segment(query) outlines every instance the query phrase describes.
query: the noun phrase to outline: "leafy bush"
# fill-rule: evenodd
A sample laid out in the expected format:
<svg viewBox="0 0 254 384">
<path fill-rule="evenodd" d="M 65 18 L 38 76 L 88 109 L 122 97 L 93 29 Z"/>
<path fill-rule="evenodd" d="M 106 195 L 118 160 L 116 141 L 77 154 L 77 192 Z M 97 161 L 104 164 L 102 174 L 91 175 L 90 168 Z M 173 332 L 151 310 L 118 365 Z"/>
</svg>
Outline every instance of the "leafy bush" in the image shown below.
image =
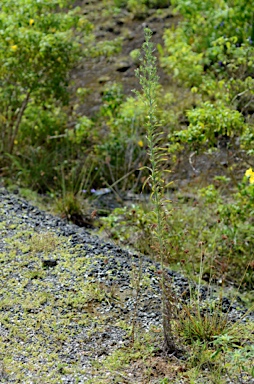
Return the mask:
<svg viewBox="0 0 254 384">
<path fill-rule="evenodd" d="M 97 121 L 97 125 L 101 122 L 103 125 L 103 133 L 94 149 L 96 157 L 98 160 L 98 166 L 101 171 L 101 176 L 107 185 L 113 185 L 117 192 L 124 191 L 128 189 L 140 189 L 142 184 L 141 176 L 142 174 L 138 169 L 144 164 L 146 157 L 146 152 L 144 148 L 144 130 L 142 123 L 144 120 L 144 108 L 140 101 L 132 97 L 125 100 L 123 95 L 122 88 L 119 84 L 114 83 L 105 89 L 102 99 L 103 103 L 100 112 L 99 121 Z"/>
<path fill-rule="evenodd" d="M 224 1 L 219 4 L 215 1 L 207 1 L 201 2 L 198 0 L 191 2 L 184 0 L 175 0 L 171 3 L 176 6 L 176 11 L 181 13 L 185 19 L 175 28 L 166 30 L 165 35 L 165 43 L 166 53 L 162 60 L 163 65 L 171 74 L 172 68 L 174 76 L 185 83 L 190 86 L 198 86 L 207 81 L 207 77 L 201 75 L 205 74 L 212 78 L 223 79 L 239 78 L 244 81 L 246 77 L 251 76 L 253 64 L 253 47 L 254 35 L 252 5 L 248 2 L 244 3 L 240 0 L 233 1 L 230 5 Z"/>
<path fill-rule="evenodd" d="M 182 111 L 188 120 L 186 125 L 179 124 L 169 136 L 170 146 L 169 150 L 177 159 L 183 150 L 186 154 L 186 143 L 190 156 L 191 152 L 199 153 L 223 148 L 230 160 L 224 169 L 236 184 L 232 170 L 237 166 L 235 159 L 241 159 L 244 167 L 245 160 L 249 161 L 253 151 L 253 120 L 252 116 L 253 106 L 253 71 L 254 53 L 253 38 L 254 34 L 252 6 L 247 2 L 236 0 L 230 3 L 223 1 L 219 4 L 215 1 L 201 1 L 174 0 L 175 11 L 180 13 L 184 18 L 176 27 L 166 30 L 164 37 L 165 41 L 165 51 L 160 46 L 161 62 L 164 67 L 174 78 L 179 86 L 190 87 L 194 97 L 192 109 Z"/>
<path fill-rule="evenodd" d="M 80 57 L 80 39 L 74 31 L 90 34 L 92 26 L 85 18 L 79 15 L 79 8 L 65 12 L 59 10 L 68 5 L 68 1 L 56 1 L 36 2 L 19 0 L 14 2 L 6 0 L 2 2 L 0 16 L 0 75 L 1 89 L 0 94 L 1 126 L 1 152 L 13 153 L 14 147 L 19 142 L 19 132 L 22 127 L 22 121 L 29 106 L 38 107 L 43 110 L 52 109 L 52 106 L 66 104 L 68 100 L 68 94 L 67 89 L 70 70 Z M 33 116 L 34 121 L 33 131 L 38 123 L 38 116 Z M 30 107 L 30 124 L 32 124 L 32 112 Z"/>
<path fill-rule="evenodd" d="M 0 16 L 0 127 L 0 147 L 1 167 L 5 175 L 11 176 L 15 174 L 21 184 L 38 190 L 43 193 L 55 190 L 53 194 L 62 187 L 62 166 L 66 177 L 71 177 L 71 169 L 81 168 L 81 163 L 86 163 L 88 152 L 92 152 L 92 143 L 96 139 L 97 133 L 93 128 L 93 122 L 85 116 L 81 116 L 77 109 L 89 90 L 78 88 L 74 95 L 75 88 L 71 82 L 71 70 L 86 56 L 110 55 L 120 49 L 121 41 L 95 43 L 92 32 L 93 26 L 82 14 L 81 9 L 72 7 L 72 1 L 66 0 L 59 0 L 39 2 L 20 0 L 16 1 L 6 0 L 1 3 Z"/>
<path fill-rule="evenodd" d="M 179 142 L 183 145 L 188 143 L 192 149 L 199 151 L 204 151 L 210 148 L 215 148 L 218 144 L 218 139 L 224 138 L 227 147 L 233 149 L 236 144 L 235 142 L 237 137 L 241 135 L 245 128 L 244 119 L 240 112 L 228 108 L 222 104 L 212 104 L 208 102 L 202 104 L 197 108 L 187 111 L 187 115 L 189 122 L 188 128 L 174 133 L 172 141 Z"/>
</svg>

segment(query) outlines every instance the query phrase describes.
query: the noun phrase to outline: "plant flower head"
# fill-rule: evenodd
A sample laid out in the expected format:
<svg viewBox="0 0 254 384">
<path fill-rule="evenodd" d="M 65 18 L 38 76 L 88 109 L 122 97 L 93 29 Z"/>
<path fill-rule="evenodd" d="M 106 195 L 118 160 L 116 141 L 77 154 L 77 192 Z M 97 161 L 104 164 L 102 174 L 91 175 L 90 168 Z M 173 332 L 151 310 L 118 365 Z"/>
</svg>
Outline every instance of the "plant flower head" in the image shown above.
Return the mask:
<svg viewBox="0 0 254 384">
<path fill-rule="evenodd" d="M 29 25 L 32 26 L 34 23 L 34 19 L 30 19 L 29 21 Z"/>
<path fill-rule="evenodd" d="M 245 176 L 249 177 L 249 180 L 250 184 L 254 184 L 254 170 L 253 172 L 252 168 L 250 168 L 245 172 Z"/>
<path fill-rule="evenodd" d="M 11 50 L 15 52 L 18 48 L 18 46 L 16 45 L 12 45 L 11 48 Z"/>
</svg>

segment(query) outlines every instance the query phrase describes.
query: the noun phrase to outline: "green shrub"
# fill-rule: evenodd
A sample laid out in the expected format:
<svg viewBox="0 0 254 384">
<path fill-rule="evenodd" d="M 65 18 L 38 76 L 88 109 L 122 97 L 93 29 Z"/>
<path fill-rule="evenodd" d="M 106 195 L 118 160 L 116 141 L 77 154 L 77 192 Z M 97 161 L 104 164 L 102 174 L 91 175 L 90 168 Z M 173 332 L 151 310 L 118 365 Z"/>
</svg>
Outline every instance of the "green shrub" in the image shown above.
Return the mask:
<svg viewBox="0 0 254 384">
<path fill-rule="evenodd" d="M 254 60 L 254 53 L 253 38 L 254 34 L 252 6 L 247 2 L 236 0 L 229 4 L 225 1 L 207 1 L 201 2 L 197 0 L 190 2 L 186 0 L 174 0 L 175 11 L 180 13 L 184 18 L 177 26 L 165 31 L 165 49 L 160 48 L 161 62 L 167 72 L 171 73 L 179 86 L 190 87 L 193 95 L 193 105 L 191 109 L 181 111 L 189 120 L 184 124 L 177 124 L 169 137 L 170 144 L 169 151 L 177 159 L 187 149 L 192 153 L 203 153 L 209 149 L 210 153 L 222 148 L 227 154 L 228 162 L 227 167 L 216 172 L 224 172 L 236 183 L 234 172 L 237 165 L 234 158 L 241 158 L 243 165 L 246 160 L 249 161 L 253 151 L 253 120 L 252 116 L 253 102 L 253 80 L 252 71 Z"/>
<path fill-rule="evenodd" d="M 13 153 L 15 146 L 18 142 L 23 119 L 29 105 L 38 106 L 43 110 L 47 110 L 49 104 L 66 104 L 68 100 L 68 94 L 67 89 L 70 70 L 80 57 L 80 44 L 78 35 L 74 31 L 90 34 L 92 26 L 79 12 L 78 8 L 64 13 L 61 8 L 68 5 L 68 1 L 57 1 L 35 2 L 19 0 L 14 2 L 6 0 L 2 2 L 0 14 L 0 73 L 1 89 L 0 93 L 1 127 L 1 152 Z M 38 117 L 34 117 L 34 126 L 38 125 Z M 31 124 L 32 112 L 30 108 L 30 122 Z"/>
<path fill-rule="evenodd" d="M 213 148 L 217 146 L 218 140 L 224 138 L 227 142 L 228 149 L 235 146 L 235 141 L 237 137 L 240 137 L 245 128 L 244 119 L 240 112 L 226 107 L 222 104 L 217 104 L 217 105 L 207 102 L 202 104 L 197 108 L 187 111 L 187 115 L 189 122 L 188 128 L 175 133 L 173 141 L 179 142 L 182 144 L 189 144 L 192 150 L 203 151 L 207 150 L 209 148 Z"/>
<path fill-rule="evenodd" d="M 144 108 L 140 101 L 131 97 L 125 100 L 123 95 L 122 88 L 119 84 L 113 84 L 106 88 L 102 98 L 103 104 L 100 111 L 99 120 L 96 125 L 103 124 L 103 134 L 100 138 L 100 141 L 95 146 L 94 150 L 101 173 L 101 177 L 106 185 L 114 185 L 117 192 L 133 189 L 140 189 L 142 184 L 141 178 L 143 173 L 137 170 L 144 164 L 146 157 L 146 153 L 144 147 L 144 138 L 145 132 L 142 123 L 144 120 Z"/>
</svg>

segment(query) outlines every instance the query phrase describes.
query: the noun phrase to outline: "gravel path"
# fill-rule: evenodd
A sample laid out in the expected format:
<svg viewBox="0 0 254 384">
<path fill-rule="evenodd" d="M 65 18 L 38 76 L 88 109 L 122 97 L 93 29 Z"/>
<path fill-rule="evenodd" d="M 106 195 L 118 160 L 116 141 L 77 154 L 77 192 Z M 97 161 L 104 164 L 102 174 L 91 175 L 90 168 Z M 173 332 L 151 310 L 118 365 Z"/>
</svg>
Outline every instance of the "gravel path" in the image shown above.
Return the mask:
<svg viewBox="0 0 254 384">
<path fill-rule="evenodd" d="M 100 370 L 94 363 L 104 360 L 120 347 L 128 346 L 129 342 L 127 335 L 136 308 L 137 286 L 141 287 L 137 309 L 136 319 L 143 329 L 160 328 L 161 321 L 159 281 L 160 277 L 160 265 L 150 260 L 128 252 L 91 234 L 85 230 L 40 210 L 19 197 L 0 187 L 0 300 L 0 383 L 102 383 L 139 382 L 132 372 L 127 380 L 122 377 L 122 381 L 104 381 L 107 371 L 103 371 L 104 377 L 100 377 Z M 177 273 L 168 271 L 168 276 L 172 280 L 176 294 L 188 299 L 189 281 Z M 228 298 L 223 298 L 223 309 L 228 312 L 233 322 L 240 318 L 244 312 L 237 303 L 231 304 Z M 201 295 L 204 300 L 207 296 L 207 289 L 201 288 Z M 142 277 L 139 285 L 138 277 L 140 273 Z"/>
</svg>

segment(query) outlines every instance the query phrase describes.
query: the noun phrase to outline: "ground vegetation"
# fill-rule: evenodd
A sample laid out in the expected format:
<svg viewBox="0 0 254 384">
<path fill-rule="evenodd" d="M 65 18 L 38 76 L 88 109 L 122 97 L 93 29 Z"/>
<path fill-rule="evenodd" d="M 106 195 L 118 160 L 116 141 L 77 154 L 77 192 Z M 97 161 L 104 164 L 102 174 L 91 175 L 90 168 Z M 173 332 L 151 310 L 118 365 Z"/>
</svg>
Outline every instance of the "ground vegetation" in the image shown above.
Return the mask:
<svg viewBox="0 0 254 384">
<path fill-rule="evenodd" d="M 131 301 L 127 312 L 134 316 L 125 318 L 124 298 L 114 293 L 123 286 L 102 279 L 109 274 L 118 275 L 108 257 L 109 244 L 97 252 L 98 241 L 80 251 L 81 240 L 74 242 L 77 225 L 61 238 L 55 227 L 69 224 L 54 224 L 53 234 L 46 231 L 46 221 L 52 222 L 52 216 L 43 217 L 42 231 L 37 234 L 36 209 L 1 190 L 1 236 L 0 261 L 2 266 L 0 351 L 4 358 L 0 372 L 3 382 L 23 382 L 32 376 L 58 383 L 63 376 L 80 383 L 84 379 L 83 357 L 76 355 L 74 366 L 67 358 L 61 366 L 60 353 L 74 338 L 81 347 L 80 327 L 86 327 L 85 342 L 102 339 L 109 329 L 116 335 L 114 347 L 105 341 L 106 351 L 102 358 L 95 353 L 85 364 L 88 371 L 87 382 L 116 382 L 165 383 L 169 382 L 198 383 L 249 383 L 253 378 L 253 320 L 251 316 L 253 305 L 254 233 L 253 220 L 254 198 L 253 160 L 254 128 L 253 112 L 254 102 L 254 26 L 252 2 L 242 0 L 222 1 L 152 0 L 55 1 L 3 0 L 0 6 L 0 182 L 11 191 L 20 193 L 73 223 L 88 228 L 116 244 L 111 258 L 117 260 L 117 248 L 128 258 L 120 246 L 139 256 L 128 267 Z M 150 304 L 142 304 L 144 287 L 158 296 L 160 283 L 164 306 L 162 319 L 158 307 L 153 310 L 157 322 L 150 322 L 150 332 L 140 320 Z M 166 328 L 165 307 L 170 308 L 168 319 L 172 356 L 165 359 L 160 348 Z M 38 346 L 46 336 L 52 347 L 49 354 L 45 343 L 42 360 L 38 366 Z M 184 289 L 175 287 L 179 272 L 189 279 Z M 123 314 L 117 324 L 116 315 L 110 321 L 107 310 Z M 90 265 L 88 249 L 98 262 L 96 267 Z M 143 267 L 141 254 L 147 256 L 151 267 Z M 54 284 L 61 288 L 56 308 Z M 95 317 L 99 318 L 97 331 L 90 329 Z M 23 213 L 15 219 L 11 206 Z M 62 326 L 67 331 L 58 339 L 57 332 Z M 35 222 L 30 231 L 26 216 Z M 25 354 L 18 349 L 22 343 L 26 346 Z M 232 307 L 240 316 L 232 317 Z M 139 374 L 133 376 L 133 365 Z M 121 258 L 120 269 L 125 267 Z"/>
</svg>

